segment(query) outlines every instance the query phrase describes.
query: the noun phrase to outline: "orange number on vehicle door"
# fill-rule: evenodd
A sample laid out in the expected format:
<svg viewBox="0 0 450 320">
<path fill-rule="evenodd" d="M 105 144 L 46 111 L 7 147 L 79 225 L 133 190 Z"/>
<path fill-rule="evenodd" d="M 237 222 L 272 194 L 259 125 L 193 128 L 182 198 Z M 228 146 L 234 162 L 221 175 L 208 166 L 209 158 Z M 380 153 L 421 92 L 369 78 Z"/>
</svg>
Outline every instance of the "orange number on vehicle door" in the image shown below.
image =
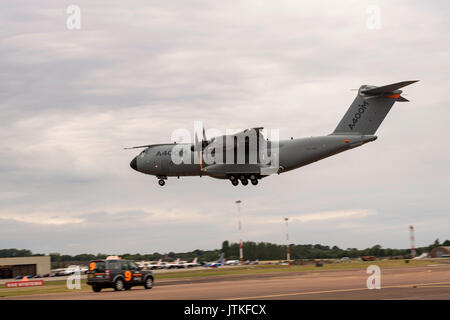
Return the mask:
<svg viewBox="0 0 450 320">
<path fill-rule="evenodd" d="M 95 262 L 91 262 L 89 266 L 89 270 L 92 270 L 90 271 L 95 270 L 96 264 Z"/>
<path fill-rule="evenodd" d="M 125 278 L 125 281 L 130 281 L 132 277 L 132 275 L 131 271 L 127 270 L 127 272 L 126 270 L 124 274 Z"/>
</svg>

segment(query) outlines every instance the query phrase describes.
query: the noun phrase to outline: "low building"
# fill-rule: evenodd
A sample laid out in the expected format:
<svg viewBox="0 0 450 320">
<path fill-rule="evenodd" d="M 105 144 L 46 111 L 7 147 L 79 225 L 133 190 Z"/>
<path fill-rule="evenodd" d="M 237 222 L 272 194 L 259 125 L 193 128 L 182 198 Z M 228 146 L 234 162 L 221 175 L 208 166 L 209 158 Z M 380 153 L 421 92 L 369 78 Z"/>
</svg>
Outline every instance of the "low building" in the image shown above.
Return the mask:
<svg viewBox="0 0 450 320">
<path fill-rule="evenodd" d="M 30 257 L 22 257 L 0 258 L 0 278 L 14 278 L 18 276 L 33 276 L 37 274 L 43 275 L 44 274 L 50 273 L 51 260 L 51 256 L 32 256 Z"/>
<path fill-rule="evenodd" d="M 430 255 L 433 258 L 439 258 L 446 255 L 450 255 L 450 246 L 438 246 L 440 247 L 436 247 L 431 250 Z"/>
</svg>

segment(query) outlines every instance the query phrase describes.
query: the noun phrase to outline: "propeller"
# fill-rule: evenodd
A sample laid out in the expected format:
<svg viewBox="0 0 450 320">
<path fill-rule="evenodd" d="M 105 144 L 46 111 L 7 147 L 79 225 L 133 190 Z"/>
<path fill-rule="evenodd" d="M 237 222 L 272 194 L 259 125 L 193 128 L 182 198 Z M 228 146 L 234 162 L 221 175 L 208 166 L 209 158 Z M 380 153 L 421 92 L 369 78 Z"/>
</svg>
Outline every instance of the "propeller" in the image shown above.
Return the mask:
<svg viewBox="0 0 450 320">
<path fill-rule="evenodd" d="M 197 134 L 197 132 L 195 132 L 195 145 L 192 147 L 196 147 L 198 151 L 198 153 L 200 164 L 200 170 L 203 171 L 203 150 L 208 146 L 209 142 L 206 137 L 206 134 L 205 129 L 203 126 L 202 135 L 202 140 L 200 144 Z"/>
</svg>

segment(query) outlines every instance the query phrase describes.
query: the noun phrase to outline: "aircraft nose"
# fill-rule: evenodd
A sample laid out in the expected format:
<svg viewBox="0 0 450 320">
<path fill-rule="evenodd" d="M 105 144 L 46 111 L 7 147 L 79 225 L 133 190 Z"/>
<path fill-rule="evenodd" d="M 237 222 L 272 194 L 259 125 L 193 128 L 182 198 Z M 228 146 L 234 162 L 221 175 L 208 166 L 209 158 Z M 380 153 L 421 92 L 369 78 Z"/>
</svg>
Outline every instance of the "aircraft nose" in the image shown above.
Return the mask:
<svg viewBox="0 0 450 320">
<path fill-rule="evenodd" d="M 131 168 L 137 171 L 137 157 L 135 157 L 130 163 Z"/>
</svg>

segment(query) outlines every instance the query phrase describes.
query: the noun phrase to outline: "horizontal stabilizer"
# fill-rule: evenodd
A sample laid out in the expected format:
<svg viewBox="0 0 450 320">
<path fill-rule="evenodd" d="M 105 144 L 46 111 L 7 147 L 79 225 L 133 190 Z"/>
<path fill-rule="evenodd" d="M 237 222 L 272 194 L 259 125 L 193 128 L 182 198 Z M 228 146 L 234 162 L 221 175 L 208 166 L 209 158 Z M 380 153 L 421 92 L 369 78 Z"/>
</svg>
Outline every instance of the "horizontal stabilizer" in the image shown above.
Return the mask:
<svg viewBox="0 0 450 320">
<path fill-rule="evenodd" d="M 360 92 L 364 94 L 373 95 L 387 93 L 392 92 L 396 90 L 416 82 L 420 80 L 414 80 L 412 81 L 404 81 L 396 83 L 383 86 L 365 89 L 360 90 L 362 91 Z"/>
<path fill-rule="evenodd" d="M 378 128 L 396 101 L 405 102 L 410 101 L 400 95 L 403 93 L 399 89 L 418 81 L 418 79 L 413 81 L 404 81 L 392 84 L 382 86 L 364 85 L 360 86 L 357 96 L 336 128 L 333 134 L 350 134 L 375 135 Z"/>
</svg>

